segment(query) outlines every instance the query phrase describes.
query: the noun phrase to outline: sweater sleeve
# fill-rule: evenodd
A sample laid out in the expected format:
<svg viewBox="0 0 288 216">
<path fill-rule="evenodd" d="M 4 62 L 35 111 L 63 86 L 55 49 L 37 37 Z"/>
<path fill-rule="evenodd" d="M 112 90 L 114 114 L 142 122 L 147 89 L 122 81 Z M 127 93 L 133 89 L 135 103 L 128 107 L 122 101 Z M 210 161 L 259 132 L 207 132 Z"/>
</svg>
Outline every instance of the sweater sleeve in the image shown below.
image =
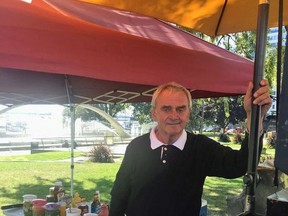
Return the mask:
<svg viewBox="0 0 288 216">
<path fill-rule="evenodd" d="M 133 161 L 133 153 L 130 145 L 128 145 L 121 165 L 116 177 L 113 187 L 111 191 L 111 198 L 109 212 L 109 216 L 124 216 L 126 212 L 130 193 L 131 187 L 131 177 Z"/>
</svg>

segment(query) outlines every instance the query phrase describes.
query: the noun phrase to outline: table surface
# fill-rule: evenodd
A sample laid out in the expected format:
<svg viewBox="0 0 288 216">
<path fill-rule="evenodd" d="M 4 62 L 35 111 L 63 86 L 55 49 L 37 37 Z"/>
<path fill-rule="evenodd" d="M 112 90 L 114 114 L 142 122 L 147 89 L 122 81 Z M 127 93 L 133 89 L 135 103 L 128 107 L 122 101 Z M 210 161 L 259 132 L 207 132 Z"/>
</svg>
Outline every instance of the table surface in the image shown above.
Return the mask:
<svg viewBox="0 0 288 216">
<path fill-rule="evenodd" d="M 288 188 L 284 188 L 286 189 L 282 189 L 282 190 L 275 193 L 269 196 L 268 199 L 273 199 L 285 202 L 288 202 Z"/>
<path fill-rule="evenodd" d="M 3 214 L 6 216 L 24 216 L 23 209 L 22 207 L 13 207 L 15 208 L 11 207 L 13 208 L 3 209 L 2 210 Z"/>
</svg>

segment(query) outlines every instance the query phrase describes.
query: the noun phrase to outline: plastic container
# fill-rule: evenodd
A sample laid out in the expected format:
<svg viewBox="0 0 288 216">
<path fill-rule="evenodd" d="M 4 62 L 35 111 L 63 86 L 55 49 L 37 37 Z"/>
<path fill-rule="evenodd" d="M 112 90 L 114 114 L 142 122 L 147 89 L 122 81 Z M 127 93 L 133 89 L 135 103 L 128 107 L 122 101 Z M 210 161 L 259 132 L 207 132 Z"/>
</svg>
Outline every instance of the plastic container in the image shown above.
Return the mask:
<svg viewBox="0 0 288 216">
<path fill-rule="evenodd" d="M 45 208 L 45 216 L 60 216 L 60 204 L 56 203 L 46 203 Z"/>
<path fill-rule="evenodd" d="M 83 202 L 79 204 L 78 207 L 81 211 L 80 215 L 82 216 L 86 213 L 89 213 L 89 208 L 87 203 L 85 202 Z"/>
<path fill-rule="evenodd" d="M 80 216 L 81 212 L 81 209 L 77 208 L 67 208 L 66 211 L 66 216 Z"/>
<path fill-rule="evenodd" d="M 27 195 L 23 195 L 23 210 L 24 216 L 33 216 L 33 203 L 32 201 L 37 198 L 37 196 L 32 194 L 25 194 Z"/>
<path fill-rule="evenodd" d="M 35 199 L 32 201 L 33 205 L 32 212 L 33 210 L 33 216 L 45 216 L 45 208 L 46 200 L 44 199 Z"/>
</svg>

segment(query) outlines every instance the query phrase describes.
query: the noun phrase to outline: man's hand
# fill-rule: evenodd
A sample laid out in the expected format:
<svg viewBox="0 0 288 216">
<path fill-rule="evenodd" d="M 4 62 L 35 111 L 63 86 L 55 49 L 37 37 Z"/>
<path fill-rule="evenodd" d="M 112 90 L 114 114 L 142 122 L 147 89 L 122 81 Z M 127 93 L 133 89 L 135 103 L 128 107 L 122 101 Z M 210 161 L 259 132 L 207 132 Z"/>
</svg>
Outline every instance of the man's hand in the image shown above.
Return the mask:
<svg viewBox="0 0 288 216">
<path fill-rule="evenodd" d="M 264 79 L 260 81 L 260 87 L 253 93 L 253 84 L 252 82 L 249 83 L 244 99 L 244 108 L 246 112 L 247 116 L 247 126 L 248 132 L 250 129 L 250 122 L 251 118 L 252 104 L 261 106 L 261 115 L 262 121 L 265 116 L 270 108 L 272 104 L 272 100 L 269 93 L 270 89 L 268 81 Z M 261 128 L 262 130 L 262 126 L 261 124 Z M 253 94 L 253 98 L 252 95 L 252 93 Z"/>
</svg>

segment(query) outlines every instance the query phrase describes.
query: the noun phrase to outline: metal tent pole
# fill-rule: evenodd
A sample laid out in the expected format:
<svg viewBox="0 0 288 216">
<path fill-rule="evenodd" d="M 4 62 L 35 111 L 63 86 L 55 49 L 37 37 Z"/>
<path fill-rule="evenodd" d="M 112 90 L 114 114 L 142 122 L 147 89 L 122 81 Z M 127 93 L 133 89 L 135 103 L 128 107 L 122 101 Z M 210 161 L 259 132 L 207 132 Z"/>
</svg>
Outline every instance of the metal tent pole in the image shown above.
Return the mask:
<svg viewBox="0 0 288 216">
<path fill-rule="evenodd" d="M 249 154 L 247 172 L 244 177 L 244 182 L 246 186 L 246 193 L 245 206 L 244 213 L 239 215 L 257 215 L 255 211 L 255 195 L 257 179 L 257 170 L 259 150 L 259 140 L 260 142 L 259 130 L 261 111 L 260 107 L 257 105 L 252 105 L 251 121 L 248 145 L 249 145 Z M 254 71 L 254 81 L 253 79 L 254 87 L 253 92 L 259 88 L 259 82 L 263 79 L 264 75 L 264 64 L 266 48 L 267 34 L 268 19 L 269 11 L 269 4 L 268 0 L 259 0 L 258 13 L 257 27 L 256 46 L 255 56 Z"/>
<path fill-rule="evenodd" d="M 70 189 L 70 193 L 73 198 L 74 190 L 74 153 L 75 135 L 75 105 L 73 102 L 73 93 L 72 88 L 69 82 L 68 77 L 69 76 L 65 75 L 65 82 L 68 99 L 69 104 L 70 108 L 70 117 L 71 123 L 70 121 L 71 127 L 70 133 L 71 143 L 71 162 L 70 167 L 71 173 L 70 182 L 71 180 Z"/>
<path fill-rule="evenodd" d="M 71 179 L 70 177 L 71 183 L 70 187 L 71 195 L 73 198 L 74 190 L 74 157 L 75 139 L 75 106 L 74 104 L 70 106 L 71 124 L 71 162 L 70 166 L 71 172 Z"/>
<path fill-rule="evenodd" d="M 278 27 L 278 33 L 277 52 L 277 89 L 276 93 L 277 91 L 276 97 L 277 95 L 276 108 L 276 125 L 278 125 L 278 121 L 279 105 L 280 99 L 279 101 L 280 96 L 281 86 L 281 81 L 282 63 L 282 42 L 283 36 L 282 32 L 283 22 L 283 0 L 279 0 L 279 8 Z"/>
</svg>

